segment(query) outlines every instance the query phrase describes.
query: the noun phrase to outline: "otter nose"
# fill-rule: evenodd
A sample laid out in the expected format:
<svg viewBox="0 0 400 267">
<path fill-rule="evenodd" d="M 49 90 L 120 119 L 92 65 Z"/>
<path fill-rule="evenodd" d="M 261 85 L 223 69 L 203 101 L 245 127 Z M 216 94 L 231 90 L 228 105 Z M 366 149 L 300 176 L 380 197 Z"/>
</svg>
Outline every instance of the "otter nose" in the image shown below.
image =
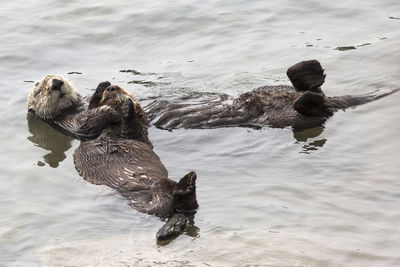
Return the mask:
<svg viewBox="0 0 400 267">
<path fill-rule="evenodd" d="M 61 90 L 61 86 L 65 83 L 64 82 L 58 79 L 53 79 L 52 84 L 52 85 L 51 89 L 54 90 Z"/>
<path fill-rule="evenodd" d="M 114 91 L 118 88 L 116 86 L 112 85 L 109 86 L 105 89 L 110 92 Z"/>
</svg>

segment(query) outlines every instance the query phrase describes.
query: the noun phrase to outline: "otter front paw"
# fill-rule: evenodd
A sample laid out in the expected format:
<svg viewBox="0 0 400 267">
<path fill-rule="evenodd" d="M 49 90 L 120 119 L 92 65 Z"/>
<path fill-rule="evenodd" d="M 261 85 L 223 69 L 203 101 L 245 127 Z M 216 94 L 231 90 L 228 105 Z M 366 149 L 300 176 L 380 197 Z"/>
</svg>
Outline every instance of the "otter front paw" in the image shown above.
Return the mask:
<svg viewBox="0 0 400 267">
<path fill-rule="evenodd" d="M 96 108 L 99 106 L 100 101 L 102 98 L 103 93 L 106 88 L 111 85 L 110 82 L 106 81 L 99 83 L 99 84 L 96 89 L 94 94 L 92 96 L 89 103 L 89 109 Z"/>
<path fill-rule="evenodd" d="M 99 83 L 96 89 L 95 93 L 98 94 L 102 95 L 104 91 L 107 87 L 111 85 L 111 83 L 107 81 L 105 81 L 100 83 Z"/>
<path fill-rule="evenodd" d="M 124 119 L 126 119 L 133 115 L 136 109 L 135 110 L 135 106 L 131 98 L 127 98 L 124 102 L 121 108 L 121 112 Z"/>
</svg>

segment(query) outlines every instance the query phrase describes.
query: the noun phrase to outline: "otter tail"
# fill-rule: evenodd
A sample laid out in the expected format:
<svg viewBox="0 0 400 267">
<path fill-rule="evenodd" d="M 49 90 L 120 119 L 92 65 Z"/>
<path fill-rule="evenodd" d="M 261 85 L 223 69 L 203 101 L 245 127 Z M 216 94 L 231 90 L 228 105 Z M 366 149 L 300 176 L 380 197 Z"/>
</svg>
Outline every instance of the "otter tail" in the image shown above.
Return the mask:
<svg viewBox="0 0 400 267">
<path fill-rule="evenodd" d="M 379 90 L 365 94 L 361 95 L 351 95 L 332 97 L 328 97 L 327 100 L 331 108 L 344 109 L 346 108 L 360 105 L 374 101 L 386 96 L 390 95 L 396 92 L 400 91 L 400 88 L 392 88 L 394 89 L 389 89 Z"/>
</svg>

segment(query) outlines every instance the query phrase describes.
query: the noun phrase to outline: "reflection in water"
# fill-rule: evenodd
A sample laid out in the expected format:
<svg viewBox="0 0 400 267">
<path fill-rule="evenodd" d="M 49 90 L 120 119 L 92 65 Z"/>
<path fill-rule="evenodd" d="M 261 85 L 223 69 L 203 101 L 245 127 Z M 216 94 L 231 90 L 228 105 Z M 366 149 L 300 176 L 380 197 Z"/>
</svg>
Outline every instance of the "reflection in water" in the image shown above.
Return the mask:
<svg viewBox="0 0 400 267">
<path fill-rule="evenodd" d="M 195 225 L 194 217 L 195 219 L 195 214 L 190 214 L 192 215 L 187 215 L 188 220 L 188 224 L 186 228 L 186 233 L 188 236 L 195 237 L 193 238 L 199 237 L 199 233 L 200 229 Z"/>
<path fill-rule="evenodd" d="M 307 142 L 308 139 L 318 137 L 324 130 L 324 125 L 321 125 L 316 127 L 305 129 L 301 129 L 301 130 L 293 128 L 293 136 L 296 140 L 296 143 L 305 142 Z M 323 147 L 327 140 L 328 139 L 322 138 L 324 139 L 315 140 L 309 143 L 307 143 L 303 145 L 303 150 L 299 153 L 304 153 L 308 154 L 322 147 Z"/>
<path fill-rule="evenodd" d="M 51 152 L 43 156 L 44 161 L 51 167 L 56 168 L 58 167 L 60 162 L 66 158 L 65 152 L 72 147 L 72 142 L 73 138 L 65 135 L 61 133 L 46 123 L 33 117 L 28 114 L 27 119 L 29 132 L 31 133 L 31 136 L 28 136 L 27 139 L 38 146 Z M 38 166 L 43 166 L 46 164 L 41 161 L 38 161 Z"/>
</svg>

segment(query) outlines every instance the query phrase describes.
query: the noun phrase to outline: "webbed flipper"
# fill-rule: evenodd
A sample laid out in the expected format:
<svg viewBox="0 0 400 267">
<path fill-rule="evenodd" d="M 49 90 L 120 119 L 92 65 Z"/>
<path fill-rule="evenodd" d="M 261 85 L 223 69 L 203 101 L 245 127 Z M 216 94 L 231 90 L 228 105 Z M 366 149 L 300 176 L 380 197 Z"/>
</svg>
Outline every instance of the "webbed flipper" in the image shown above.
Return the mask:
<svg viewBox="0 0 400 267">
<path fill-rule="evenodd" d="M 157 241 L 165 241 L 171 239 L 180 235 L 185 229 L 188 222 L 188 220 L 186 216 L 180 213 L 174 213 L 168 220 L 157 232 L 156 235 Z"/>
<path fill-rule="evenodd" d="M 154 183 L 151 187 L 151 196 L 152 194 L 151 205 L 143 212 L 162 218 L 167 218 L 172 215 L 175 211 L 175 203 L 173 193 L 173 189 L 177 183 L 167 178 L 161 178 Z"/>
<path fill-rule="evenodd" d="M 319 93 L 311 92 L 307 91 L 301 96 L 293 102 L 293 107 L 296 111 L 305 116 L 319 116 L 321 117 L 331 115 L 332 112 L 329 110 L 326 104 L 326 100 L 323 94 Z"/>
<path fill-rule="evenodd" d="M 302 61 L 290 67 L 287 71 L 287 75 L 296 90 L 300 92 L 306 91 L 317 92 L 321 92 L 320 86 L 321 87 L 325 80 L 326 74 L 324 74 L 324 70 L 318 60 L 309 60 L 307 61 Z"/>
<path fill-rule="evenodd" d="M 176 210 L 184 212 L 192 212 L 199 207 L 197 202 L 196 191 L 196 182 L 197 176 L 195 172 L 191 171 L 182 178 L 179 181 L 176 188 L 173 192 L 175 202 Z"/>
</svg>

